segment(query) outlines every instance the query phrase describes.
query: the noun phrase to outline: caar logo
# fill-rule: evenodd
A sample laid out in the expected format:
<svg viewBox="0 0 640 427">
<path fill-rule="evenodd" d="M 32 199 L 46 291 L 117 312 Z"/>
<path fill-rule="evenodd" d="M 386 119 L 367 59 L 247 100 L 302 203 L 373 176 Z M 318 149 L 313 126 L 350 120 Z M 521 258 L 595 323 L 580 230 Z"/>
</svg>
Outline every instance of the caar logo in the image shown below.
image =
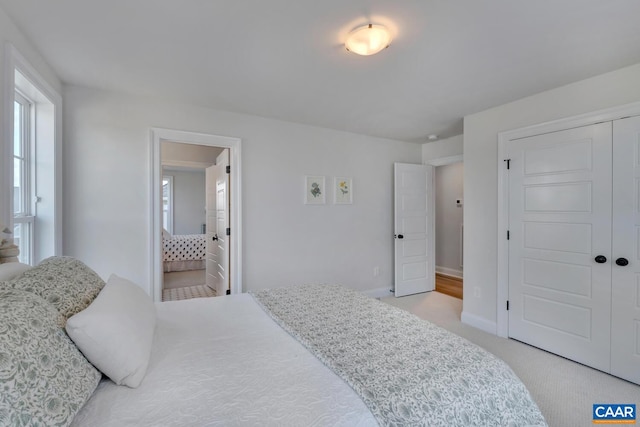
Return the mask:
<svg viewBox="0 0 640 427">
<path fill-rule="evenodd" d="M 636 424 L 636 404 L 593 404 L 593 423 L 600 424 Z"/>
</svg>

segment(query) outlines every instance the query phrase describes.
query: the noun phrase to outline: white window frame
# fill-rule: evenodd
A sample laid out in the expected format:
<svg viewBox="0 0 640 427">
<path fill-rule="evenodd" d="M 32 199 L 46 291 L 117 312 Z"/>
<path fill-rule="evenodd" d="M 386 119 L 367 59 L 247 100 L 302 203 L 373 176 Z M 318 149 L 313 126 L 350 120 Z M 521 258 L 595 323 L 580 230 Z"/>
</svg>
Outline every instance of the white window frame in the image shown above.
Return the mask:
<svg viewBox="0 0 640 427">
<path fill-rule="evenodd" d="M 163 216 L 163 226 L 172 236 L 174 233 L 174 220 L 173 222 L 174 214 L 174 176 L 168 175 L 163 175 L 162 178 L 164 188 L 164 181 L 167 180 L 168 182 L 168 193 L 167 197 L 168 201 L 166 218 L 166 224 Z M 164 195 L 162 195 L 163 203 L 163 214 L 164 216 Z"/>
<path fill-rule="evenodd" d="M 13 205 L 13 224 L 14 240 L 20 233 L 19 244 L 20 248 L 19 261 L 26 264 L 33 264 L 34 260 L 35 236 L 34 176 L 35 172 L 34 161 L 35 157 L 34 152 L 35 147 L 34 140 L 34 127 L 33 129 L 35 111 L 34 102 L 16 90 L 14 94 L 14 103 L 20 104 L 22 109 L 22 116 L 20 136 L 20 146 L 21 156 L 13 152 L 14 170 L 14 185 L 12 189 L 12 198 L 15 191 L 15 163 L 17 159 L 21 164 L 20 178 L 21 184 L 20 191 L 21 209 L 16 212 Z M 20 225 L 21 232 L 17 233 L 17 225 Z M 12 140 L 15 147 L 15 131 Z"/>
<path fill-rule="evenodd" d="M 43 209 L 46 219 L 44 225 L 36 227 L 36 247 L 31 249 L 35 252 L 33 263 L 52 255 L 62 255 L 62 144 L 62 97 L 59 92 L 11 43 L 7 42 L 4 46 L 4 76 L 2 98 L 4 113 L 1 119 L 3 124 L 0 145 L 0 222 L 12 229 L 14 224 L 13 213 L 13 155 L 14 95 L 17 89 L 35 101 L 35 107 L 38 117 L 43 118 L 31 121 L 32 134 L 38 139 L 30 143 L 45 149 L 46 172 L 35 179 L 33 173 L 31 178 L 34 185 L 43 180 L 47 187 L 43 206 L 38 203 L 37 224 Z M 37 239 L 40 234 L 45 238 L 42 240 Z M 36 157 L 36 164 L 42 161 Z M 38 195 L 34 193 L 33 203 Z"/>
</svg>

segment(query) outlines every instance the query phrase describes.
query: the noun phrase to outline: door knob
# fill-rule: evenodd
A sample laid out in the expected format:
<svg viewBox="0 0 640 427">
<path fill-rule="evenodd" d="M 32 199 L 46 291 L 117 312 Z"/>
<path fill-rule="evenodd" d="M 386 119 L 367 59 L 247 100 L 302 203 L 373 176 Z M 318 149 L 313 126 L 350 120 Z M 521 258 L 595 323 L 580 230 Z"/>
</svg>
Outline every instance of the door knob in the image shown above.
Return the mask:
<svg viewBox="0 0 640 427">
<path fill-rule="evenodd" d="M 219 239 L 217 235 L 217 234 L 213 236 L 212 239 L 213 241 L 217 241 Z"/>
<path fill-rule="evenodd" d="M 630 263 L 629 262 L 626 258 L 621 258 L 623 257 L 616 259 L 615 263 L 619 266 L 626 266 Z"/>
<path fill-rule="evenodd" d="M 598 263 L 604 263 L 608 260 L 607 259 L 604 255 L 599 255 L 595 257 L 595 262 Z"/>
<path fill-rule="evenodd" d="M 398 239 L 402 239 L 405 237 L 401 234 L 398 234 L 397 237 Z"/>
</svg>

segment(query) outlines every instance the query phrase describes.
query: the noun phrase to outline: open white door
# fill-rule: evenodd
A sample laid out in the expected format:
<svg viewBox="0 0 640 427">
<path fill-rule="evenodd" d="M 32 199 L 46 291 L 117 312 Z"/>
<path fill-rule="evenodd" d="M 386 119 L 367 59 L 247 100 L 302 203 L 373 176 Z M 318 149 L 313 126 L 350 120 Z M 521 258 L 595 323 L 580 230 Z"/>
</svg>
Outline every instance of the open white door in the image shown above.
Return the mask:
<svg viewBox="0 0 640 427">
<path fill-rule="evenodd" d="M 206 284 L 216 291 L 217 296 L 225 295 L 230 291 L 229 278 L 230 253 L 229 248 L 229 219 L 230 201 L 228 196 L 229 186 L 229 172 L 227 172 L 229 164 L 229 152 L 227 148 L 216 158 L 216 165 L 206 168 L 206 213 L 207 235 L 206 276 Z"/>
<path fill-rule="evenodd" d="M 206 285 L 217 292 L 219 279 L 217 272 L 218 257 L 217 233 L 216 186 L 216 178 L 219 167 L 215 165 L 206 168 L 206 221 L 206 262 L 205 266 L 206 270 Z"/>
<path fill-rule="evenodd" d="M 229 173 L 227 172 L 229 164 L 229 150 L 225 149 L 217 158 L 216 165 L 218 173 L 216 177 L 216 222 L 217 244 L 217 274 L 219 279 L 216 291 L 218 295 L 225 295 L 230 292 L 229 272 L 230 258 L 230 232 L 229 211 L 230 201 L 228 196 L 229 192 Z"/>
<path fill-rule="evenodd" d="M 394 163 L 394 187 L 395 267 L 395 281 L 394 292 L 397 297 L 434 290 L 434 274 L 435 262 L 433 258 L 434 250 L 434 224 L 432 192 L 433 184 L 433 167 L 428 165 Z"/>
</svg>

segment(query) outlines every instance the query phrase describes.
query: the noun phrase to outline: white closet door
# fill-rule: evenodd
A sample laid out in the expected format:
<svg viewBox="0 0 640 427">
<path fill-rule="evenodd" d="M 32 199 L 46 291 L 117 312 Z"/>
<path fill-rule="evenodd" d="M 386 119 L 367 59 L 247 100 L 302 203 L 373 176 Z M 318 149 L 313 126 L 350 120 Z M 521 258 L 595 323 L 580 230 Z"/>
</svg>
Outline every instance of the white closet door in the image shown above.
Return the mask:
<svg viewBox="0 0 640 427">
<path fill-rule="evenodd" d="M 593 125 L 511 141 L 507 148 L 510 160 L 509 181 L 509 336 L 604 371 L 610 371 L 611 279 L 611 192 L 612 179 L 611 122 Z M 599 254 L 607 258 L 606 262 L 599 263 L 594 260 Z"/>
<path fill-rule="evenodd" d="M 613 160 L 614 164 L 613 175 L 614 182 L 613 191 L 613 242 L 612 265 L 612 292 L 611 373 L 615 375 L 640 384 L 640 196 L 640 116 L 615 121 L 613 126 Z M 629 261 L 625 267 L 615 263 L 620 257 Z"/>
</svg>

